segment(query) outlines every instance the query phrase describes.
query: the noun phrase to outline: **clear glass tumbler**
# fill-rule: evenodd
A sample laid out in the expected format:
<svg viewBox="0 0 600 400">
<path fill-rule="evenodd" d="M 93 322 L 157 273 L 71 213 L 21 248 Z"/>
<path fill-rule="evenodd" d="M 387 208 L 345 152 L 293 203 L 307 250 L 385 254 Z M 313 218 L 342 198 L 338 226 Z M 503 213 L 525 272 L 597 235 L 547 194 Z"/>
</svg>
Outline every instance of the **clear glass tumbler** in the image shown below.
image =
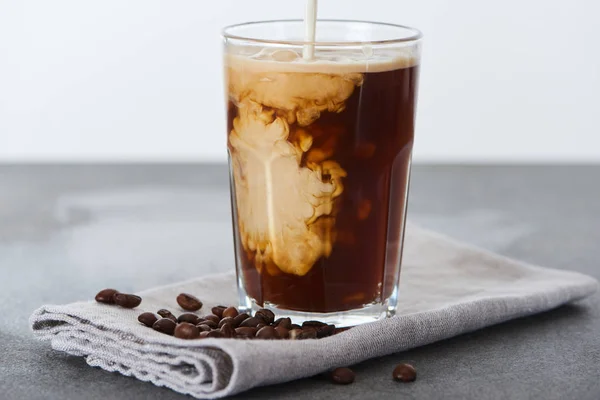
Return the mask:
<svg viewBox="0 0 600 400">
<path fill-rule="evenodd" d="M 342 326 L 351 326 L 393 315 L 396 311 L 413 140 L 421 42 L 421 32 L 411 28 L 390 24 L 356 21 L 318 20 L 315 42 L 303 42 L 304 24 L 302 20 L 255 22 L 224 28 L 225 85 L 228 102 L 228 144 L 237 275 L 241 310 L 251 313 L 264 306 L 280 317 L 287 316 L 298 322 L 314 319 Z M 314 58 L 305 57 L 303 52 L 310 47 L 314 52 Z"/>
</svg>

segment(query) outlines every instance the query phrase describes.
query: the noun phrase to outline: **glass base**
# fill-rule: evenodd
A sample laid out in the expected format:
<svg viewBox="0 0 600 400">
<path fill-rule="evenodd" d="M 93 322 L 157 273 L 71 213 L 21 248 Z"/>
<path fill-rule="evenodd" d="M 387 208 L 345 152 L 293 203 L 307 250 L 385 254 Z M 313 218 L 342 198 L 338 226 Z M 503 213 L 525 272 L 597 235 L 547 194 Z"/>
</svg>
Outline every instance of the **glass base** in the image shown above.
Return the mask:
<svg viewBox="0 0 600 400">
<path fill-rule="evenodd" d="M 304 321 L 320 321 L 328 324 L 332 324 L 339 328 L 356 326 L 366 323 L 372 322 L 395 315 L 396 307 L 389 307 L 383 304 L 370 304 L 358 309 L 327 313 L 306 312 L 279 308 L 269 303 L 265 303 L 264 307 L 257 304 L 250 297 L 245 297 L 239 307 L 240 311 L 252 315 L 261 308 L 270 309 L 275 315 L 275 319 L 280 318 L 289 317 L 294 324 L 302 325 Z"/>
</svg>

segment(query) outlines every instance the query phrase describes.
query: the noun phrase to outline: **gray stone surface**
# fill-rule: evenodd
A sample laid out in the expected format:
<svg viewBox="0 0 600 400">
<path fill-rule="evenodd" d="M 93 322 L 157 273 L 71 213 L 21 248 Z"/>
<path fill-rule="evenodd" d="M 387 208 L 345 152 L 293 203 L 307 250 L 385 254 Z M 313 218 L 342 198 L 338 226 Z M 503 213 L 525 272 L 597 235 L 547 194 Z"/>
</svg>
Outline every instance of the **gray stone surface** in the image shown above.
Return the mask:
<svg viewBox="0 0 600 400">
<path fill-rule="evenodd" d="M 44 303 L 64 303 L 91 297 L 100 287 L 115 286 L 123 290 L 139 290 L 196 276 L 233 268 L 227 173 L 224 166 L 181 165 L 161 166 L 0 166 L 0 399 L 173 399 L 185 397 L 169 390 L 87 366 L 82 358 L 68 356 L 51 350 L 48 343 L 37 343 L 31 336 L 26 322 L 32 310 Z M 337 387 L 317 378 L 251 390 L 235 398 L 325 399 L 337 396 L 352 399 L 404 398 L 411 399 L 600 399 L 600 296 L 596 295 L 585 301 L 537 316 L 521 319 L 413 350 L 355 365 L 358 380 L 351 386 Z M 600 201 L 600 167 L 541 167 L 417 166 L 414 170 L 408 216 L 415 222 L 500 253 L 548 267 L 574 270 L 600 278 Z M 392 366 L 404 360 L 416 364 L 420 379 L 410 385 L 391 382 Z"/>
</svg>

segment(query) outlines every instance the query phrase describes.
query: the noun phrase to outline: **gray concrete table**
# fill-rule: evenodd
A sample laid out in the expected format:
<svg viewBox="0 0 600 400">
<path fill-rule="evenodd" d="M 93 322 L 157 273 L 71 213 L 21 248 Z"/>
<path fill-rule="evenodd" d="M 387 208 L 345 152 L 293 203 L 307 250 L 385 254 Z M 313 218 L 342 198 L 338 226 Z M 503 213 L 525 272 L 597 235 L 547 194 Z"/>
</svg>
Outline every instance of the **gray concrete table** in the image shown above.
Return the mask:
<svg viewBox="0 0 600 400">
<path fill-rule="evenodd" d="M 48 344 L 33 340 L 26 321 L 33 310 L 44 303 L 64 303 L 91 297 L 99 288 L 114 286 L 128 292 L 233 268 L 227 174 L 224 166 L 181 165 L 163 166 L 0 166 L 0 399 L 168 399 L 185 398 L 169 390 L 87 366 L 83 359 L 53 351 Z M 252 390 L 236 398 L 324 399 L 336 396 L 352 399 L 408 398 L 423 399 L 600 399 L 600 295 L 538 316 L 513 321 L 431 345 L 356 365 L 357 379 L 354 385 L 339 387 L 313 378 Z M 414 169 L 409 214 L 413 221 L 489 249 L 539 265 L 583 272 L 600 279 L 600 167 L 465 167 L 419 166 Z M 391 371 L 396 362 L 410 361 L 419 369 L 419 380 L 411 385 L 391 382 Z"/>
</svg>

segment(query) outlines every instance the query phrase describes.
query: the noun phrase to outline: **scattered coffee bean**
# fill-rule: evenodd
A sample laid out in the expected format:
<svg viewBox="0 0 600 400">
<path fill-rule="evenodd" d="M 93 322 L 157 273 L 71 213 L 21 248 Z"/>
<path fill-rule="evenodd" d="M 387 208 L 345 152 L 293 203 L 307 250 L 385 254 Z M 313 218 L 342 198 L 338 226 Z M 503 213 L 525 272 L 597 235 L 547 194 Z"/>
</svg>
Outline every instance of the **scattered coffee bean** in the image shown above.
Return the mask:
<svg viewBox="0 0 600 400">
<path fill-rule="evenodd" d="M 229 317 L 234 318 L 239 314 L 238 310 L 234 307 L 229 307 L 225 309 L 222 314 L 223 318 Z"/>
<path fill-rule="evenodd" d="M 393 379 L 397 381 L 406 382 L 412 382 L 416 380 L 416 370 L 412 365 L 403 363 L 396 366 L 393 372 Z"/>
<path fill-rule="evenodd" d="M 220 330 L 224 337 L 226 338 L 230 338 L 234 337 L 235 333 L 234 329 L 231 324 L 224 324 L 221 328 Z"/>
<path fill-rule="evenodd" d="M 223 313 L 224 311 L 227 307 L 223 306 L 216 306 L 211 309 L 211 312 L 219 318 L 219 319 L 223 317 Z"/>
<path fill-rule="evenodd" d="M 283 339 L 288 339 L 289 337 L 289 330 L 282 326 L 277 326 L 275 329 L 275 330 L 280 338 Z"/>
<path fill-rule="evenodd" d="M 219 322 L 218 327 L 220 328 L 224 325 L 226 324 L 233 325 L 233 323 L 234 319 L 231 317 L 225 317 Z"/>
<path fill-rule="evenodd" d="M 196 325 L 205 325 L 211 328 L 212 329 L 217 329 L 218 325 L 218 324 L 211 320 L 202 320 Z"/>
<path fill-rule="evenodd" d="M 266 325 L 273 323 L 275 315 L 274 314 L 271 310 L 265 309 L 264 308 L 259 310 L 255 313 L 254 317 L 263 319 Z"/>
<path fill-rule="evenodd" d="M 205 320 L 209 320 L 214 322 L 218 324 L 221 318 L 213 314 L 212 314 L 202 317 L 201 319 Z"/>
<path fill-rule="evenodd" d="M 288 330 L 293 328 L 292 327 L 291 319 L 288 317 L 284 318 L 280 318 L 274 321 L 273 326 L 280 327 L 282 327 Z"/>
<path fill-rule="evenodd" d="M 291 324 L 290 329 L 302 329 L 302 327 L 300 325 L 296 324 Z"/>
<path fill-rule="evenodd" d="M 300 329 L 296 328 L 296 329 L 289 330 L 289 339 L 293 340 L 297 340 L 300 339 L 300 335 L 302 334 L 302 329 Z"/>
<path fill-rule="evenodd" d="M 192 324 L 187 322 L 182 322 L 176 326 L 174 332 L 174 336 L 178 338 L 185 339 L 194 339 L 198 338 L 200 333 L 199 328 Z"/>
<path fill-rule="evenodd" d="M 173 335 L 174 332 L 177 324 L 172 320 L 168 318 L 161 318 L 154 323 L 152 327 L 155 330 L 169 335 Z"/>
<path fill-rule="evenodd" d="M 164 318 L 167 318 L 169 316 L 174 316 L 169 310 L 163 309 L 161 309 L 157 311 L 157 314 Z M 176 321 L 176 318 L 175 319 Z"/>
<path fill-rule="evenodd" d="M 138 316 L 138 321 L 147 326 L 148 327 L 152 327 L 154 323 L 158 320 L 158 317 L 153 313 L 150 312 L 146 312 L 141 314 Z"/>
<path fill-rule="evenodd" d="M 177 318 L 177 322 L 181 323 L 182 322 L 186 322 L 190 323 L 194 325 L 197 325 L 200 320 L 200 319 L 196 314 L 190 313 L 185 313 L 181 315 Z"/>
<path fill-rule="evenodd" d="M 307 339 L 316 339 L 317 337 L 317 331 L 313 328 L 308 327 L 304 329 L 302 329 L 302 332 L 298 335 L 297 339 L 302 339 L 300 340 Z"/>
<path fill-rule="evenodd" d="M 321 338 L 333 335 L 335 331 L 335 326 L 333 325 L 324 325 L 316 329 L 317 337 L 317 338 Z"/>
<path fill-rule="evenodd" d="M 353 371 L 348 368 L 343 367 L 341 368 L 337 368 L 331 372 L 331 379 L 334 383 L 338 384 L 342 384 L 344 385 L 353 383 L 355 379 L 355 375 Z"/>
<path fill-rule="evenodd" d="M 199 337 L 201 339 L 208 337 L 209 331 L 202 331 L 204 332 L 200 332 Z"/>
<path fill-rule="evenodd" d="M 100 303 L 109 304 L 114 304 L 114 300 L 113 298 L 114 294 L 119 293 L 117 290 L 108 288 L 109 289 L 104 289 L 97 293 L 95 297 L 95 301 Z"/>
<path fill-rule="evenodd" d="M 260 322 L 262 323 L 260 323 L 256 326 L 258 330 L 259 329 L 260 329 L 266 326 L 267 326 L 267 324 Z"/>
<path fill-rule="evenodd" d="M 236 316 L 233 321 L 233 325 L 235 328 L 239 327 L 241 323 L 245 320 L 249 318 L 249 315 L 245 313 L 243 313 Z"/>
<path fill-rule="evenodd" d="M 197 326 L 201 332 L 208 332 L 212 330 L 213 329 L 209 326 L 205 324 L 198 324 Z"/>
<path fill-rule="evenodd" d="M 252 327 L 240 327 L 235 329 L 236 336 L 251 338 L 255 337 L 256 333 L 257 333 L 257 329 Z"/>
<path fill-rule="evenodd" d="M 113 296 L 113 300 L 115 304 L 124 308 L 134 308 L 140 305 L 142 298 L 136 295 L 131 294 L 115 293 Z"/>
<path fill-rule="evenodd" d="M 303 329 L 307 327 L 319 328 L 326 325 L 328 325 L 324 323 L 319 321 L 305 321 L 304 323 L 303 321 L 302 327 Z"/>
<path fill-rule="evenodd" d="M 263 322 L 263 320 L 258 318 L 252 317 L 250 317 L 243 321 L 239 326 L 242 327 L 255 327 L 259 324 Z"/>
<path fill-rule="evenodd" d="M 213 330 L 209 332 L 208 333 L 206 337 L 211 338 L 223 338 L 224 336 L 222 332 L 218 330 Z"/>
<path fill-rule="evenodd" d="M 258 330 L 256 334 L 256 338 L 263 339 L 277 339 L 278 335 L 275 329 L 271 326 L 264 326 L 264 327 Z"/>
<path fill-rule="evenodd" d="M 197 311 L 201 309 L 203 304 L 199 299 L 194 296 L 186 293 L 182 293 L 177 296 L 176 300 L 180 307 L 188 311 Z"/>
</svg>

